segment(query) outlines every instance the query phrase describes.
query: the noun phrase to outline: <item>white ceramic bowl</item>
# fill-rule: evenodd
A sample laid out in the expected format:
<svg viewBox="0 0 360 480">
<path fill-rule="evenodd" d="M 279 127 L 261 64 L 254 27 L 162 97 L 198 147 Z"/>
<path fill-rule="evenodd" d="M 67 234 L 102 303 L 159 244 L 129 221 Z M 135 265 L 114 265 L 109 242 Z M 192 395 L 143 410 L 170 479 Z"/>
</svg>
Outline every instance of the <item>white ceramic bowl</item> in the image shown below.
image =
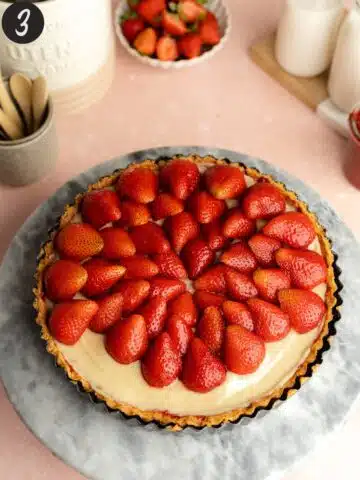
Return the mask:
<svg viewBox="0 0 360 480">
<path fill-rule="evenodd" d="M 178 69 L 197 65 L 211 58 L 224 47 L 230 33 L 231 25 L 230 13 L 225 3 L 221 0 L 208 0 L 206 7 L 209 10 L 217 17 L 222 37 L 220 42 L 210 50 L 193 59 L 187 59 L 175 61 L 163 61 L 145 56 L 141 55 L 132 47 L 124 36 L 121 29 L 120 20 L 122 16 L 128 9 L 127 0 L 121 0 L 115 12 L 115 27 L 116 33 L 121 43 L 128 52 L 142 63 L 150 66 L 165 69 Z"/>
</svg>

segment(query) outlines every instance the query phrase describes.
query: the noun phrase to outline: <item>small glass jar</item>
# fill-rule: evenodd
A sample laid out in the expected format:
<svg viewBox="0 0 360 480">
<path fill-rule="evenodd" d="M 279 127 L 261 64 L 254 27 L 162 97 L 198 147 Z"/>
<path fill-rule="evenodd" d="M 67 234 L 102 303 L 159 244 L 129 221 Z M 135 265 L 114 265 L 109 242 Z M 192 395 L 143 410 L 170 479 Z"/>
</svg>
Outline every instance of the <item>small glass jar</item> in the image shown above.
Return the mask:
<svg viewBox="0 0 360 480">
<path fill-rule="evenodd" d="M 342 0 L 287 0 L 278 28 L 275 47 L 275 57 L 284 70 L 293 75 L 303 77 L 310 77 L 318 75 L 327 70 L 330 65 L 340 24 L 343 17 L 344 8 Z"/>
</svg>

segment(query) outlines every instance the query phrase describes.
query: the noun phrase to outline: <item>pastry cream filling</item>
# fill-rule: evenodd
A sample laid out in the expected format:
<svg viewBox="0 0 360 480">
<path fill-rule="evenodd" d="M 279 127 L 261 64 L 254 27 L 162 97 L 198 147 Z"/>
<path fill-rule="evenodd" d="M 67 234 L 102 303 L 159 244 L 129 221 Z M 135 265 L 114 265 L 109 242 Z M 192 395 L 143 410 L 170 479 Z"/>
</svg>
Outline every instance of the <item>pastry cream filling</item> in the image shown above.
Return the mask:
<svg viewBox="0 0 360 480">
<path fill-rule="evenodd" d="M 57 342 L 57 346 L 67 361 L 75 371 L 89 382 L 94 390 L 120 403 L 125 403 L 143 410 L 154 410 L 165 411 L 177 415 L 213 415 L 239 408 L 245 407 L 271 393 L 277 388 L 282 386 L 293 375 L 300 364 L 304 361 L 321 330 L 321 326 L 305 334 L 298 334 L 293 330 L 281 341 L 266 343 L 266 354 L 264 360 L 256 372 L 248 375 L 238 375 L 227 371 L 226 380 L 222 385 L 205 394 L 196 393 L 187 389 L 179 379 L 167 387 L 158 389 L 148 385 L 143 378 L 139 361 L 129 365 L 122 365 L 116 362 L 106 351 L 104 345 L 104 336 L 87 330 L 77 344 L 69 346 Z M 326 284 L 318 285 L 314 290 L 321 298 L 325 300 Z M 320 241 L 317 238 L 309 248 L 321 254 Z M 246 177 L 248 185 L 254 183 L 252 178 Z M 81 221 L 81 216 L 77 215 L 72 221 Z M 287 204 L 287 210 L 294 210 L 294 206 Z M 190 280 L 187 285 L 192 292 Z"/>
</svg>

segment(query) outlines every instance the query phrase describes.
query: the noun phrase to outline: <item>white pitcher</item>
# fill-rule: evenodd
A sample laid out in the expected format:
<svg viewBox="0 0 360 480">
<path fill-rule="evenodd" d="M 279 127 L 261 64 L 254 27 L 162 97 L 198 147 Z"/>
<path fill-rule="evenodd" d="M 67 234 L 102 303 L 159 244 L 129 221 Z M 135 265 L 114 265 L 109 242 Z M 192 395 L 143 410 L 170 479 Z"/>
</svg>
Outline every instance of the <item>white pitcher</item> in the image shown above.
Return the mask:
<svg viewBox="0 0 360 480">
<path fill-rule="evenodd" d="M 351 111 L 356 104 L 360 103 L 360 0 L 357 0 L 355 6 L 349 13 L 340 30 L 329 78 L 328 88 L 331 99 L 336 106 L 341 110 L 347 113 Z"/>
<path fill-rule="evenodd" d="M 49 88 L 57 105 L 69 111 L 76 111 L 86 106 L 102 96 L 110 84 L 112 79 L 114 50 L 113 45 L 113 33 L 111 17 L 111 0 L 47 0 L 35 4 L 43 13 L 45 23 L 44 30 L 38 39 L 31 43 L 23 45 L 15 43 L 8 39 L 0 27 L 0 59 L 2 75 L 7 76 L 15 71 L 24 73 L 32 77 L 42 74 L 47 78 Z M 10 3 L 0 0 L 0 16 L 9 7 Z"/>
<path fill-rule="evenodd" d="M 325 71 L 330 65 L 334 50 L 339 27 L 343 14 L 343 0 L 287 0 L 278 28 L 275 49 L 275 57 L 284 70 L 295 76 L 308 77 L 315 76 Z"/>
</svg>

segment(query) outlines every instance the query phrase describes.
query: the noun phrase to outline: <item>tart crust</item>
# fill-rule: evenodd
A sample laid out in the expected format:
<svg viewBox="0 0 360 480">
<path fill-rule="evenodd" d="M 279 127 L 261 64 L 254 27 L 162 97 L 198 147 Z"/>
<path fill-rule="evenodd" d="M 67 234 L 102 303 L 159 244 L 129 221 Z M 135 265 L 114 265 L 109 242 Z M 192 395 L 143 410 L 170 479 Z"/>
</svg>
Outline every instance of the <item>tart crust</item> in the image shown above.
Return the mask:
<svg viewBox="0 0 360 480">
<path fill-rule="evenodd" d="M 41 328 L 41 337 L 46 343 L 47 352 L 55 357 L 56 362 L 65 372 L 70 381 L 76 384 L 84 391 L 91 394 L 96 400 L 104 402 L 109 409 L 121 411 L 126 417 L 135 417 L 145 424 L 154 422 L 160 427 L 175 431 L 180 430 L 188 426 L 197 428 L 210 427 L 216 427 L 229 422 L 236 423 L 244 417 L 254 417 L 258 410 L 271 409 L 277 400 L 285 400 L 293 395 L 312 375 L 322 361 L 322 353 L 329 348 L 328 339 L 336 333 L 331 324 L 340 318 L 337 308 L 340 303 L 338 299 L 338 284 L 334 269 L 335 261 L 330 242 L 326 235 L 325 231 L 314 214 L 310 212 L 306 204 L 298 198 L 295 193 L 286 189 L 285 185 L 274 180 L 270 175 L 262 174 L 257 170 L 244 165 L 230 162 L 226 159 L 217 159 L 211 156 L 202 157 L 193 155 L 187 157 L 180 155 L 175 157 L 192 161 L 198 165 L 221 164 L 230 164 L 242 169 L 244 173 L 255 180 L 265 180 L 277 186 L 288 200 L 300 211 L 308 217 L 314 226 L 328 271 L 327 280 L 327 288 L 325 300 L 326 310 L 323 326 L 317 338 L 305 359 L 284 385 L 246 407 L 232 410 L 220 414 L 204 416 L 197 415 L 179 416 L 163 411 L 146 411 L 124 403 L 119 402 L 95 390 L 86 378 L 82 377 L 68 362 L 58 347 L 48 328 L 47 321 L 47 309 L 44 290 L 44 272 L 48 265 L 54 262 L 55 254 L 53 241 L 57 232 L 70 223 L 79 210 L 80 203 L 86 192 L 76 196 L 74 203 L 65 207 L 64 212 L 54 229 L 50 232 L 48 241 L 42 245 L 38 258 L 38 264 L 35 276 L 36 282 L 34 307 L 37 312 L 36 321 Z M 95 183 L 88 186 L 87 192 L 113 186 L 123 171 L 138 168 L 150 168 L 156 171 L 170 159 L 160 159 L 156 161 L 147 160 L 138 164 L 132 164 L 123 169 L 116 170 L 113 174 L 101 178 Z"/>
</svg>

